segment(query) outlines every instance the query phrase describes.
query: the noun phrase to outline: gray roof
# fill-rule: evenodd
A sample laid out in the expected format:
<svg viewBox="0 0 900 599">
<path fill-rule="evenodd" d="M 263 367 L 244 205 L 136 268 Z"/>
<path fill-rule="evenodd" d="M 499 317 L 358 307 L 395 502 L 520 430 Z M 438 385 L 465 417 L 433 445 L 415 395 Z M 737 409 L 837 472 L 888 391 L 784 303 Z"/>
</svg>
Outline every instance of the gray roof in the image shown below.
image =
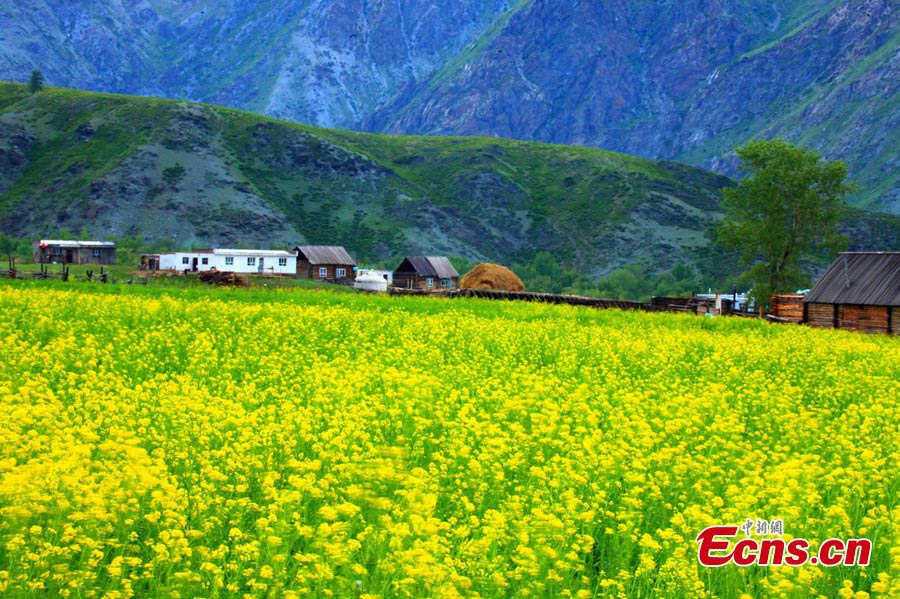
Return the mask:
<svg viewBox="0 0 900 599">
<path fill-rule="evenodd" d="M 313 265 L 322 264 L 355 265 L 356 263 L 343 246 L 297 246 L 295 250 L 298 254 L 298 259 L 305 259 Z"/>
<path fill-rule="evenodd" d="M 446 257 L 440 256 L 407 256 L 395 272 L 412 272 L 420 276 L 431 276 L 439 278 L 458 278 L 459 274 Z"/>
<path fill-rule="evenodd" d="M 289 252 L 281 250 L 268 250 L 246 249 L 221 249 L 217 248 L 210 252 L 215 255 L 248 256 L 277 257 L 293 257 L 296 255 Z M 197 252 L 200 253 L 211 253 L 205 250 L 205 252 Z"/>
<path fill-rule="evenodd" d="M 115 247 L 115 243 L 107 241 L 92 241 L 70 240 L 50 240 L 42 239 L 38 242 L 43 245 L 51 245 L 63 247 L 108 247 L 110 248 Z"/>
<path fill-rule="evenodd" d="M 849 252 L 841 254 L 816 283 L 804 301 L 810 303 L 900 306 L 900 252 Z"/>
</svg>

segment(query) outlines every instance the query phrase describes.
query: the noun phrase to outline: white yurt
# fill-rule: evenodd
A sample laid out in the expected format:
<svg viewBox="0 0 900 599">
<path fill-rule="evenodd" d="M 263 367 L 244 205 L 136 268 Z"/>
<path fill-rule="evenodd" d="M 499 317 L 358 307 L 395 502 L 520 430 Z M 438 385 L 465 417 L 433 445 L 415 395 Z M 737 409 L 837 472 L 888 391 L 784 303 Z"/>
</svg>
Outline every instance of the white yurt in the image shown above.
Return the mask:
<svg viewBox="0 0 900 599">
<path fill-rule="evenodd" d="M 355 289 L 364 291 L 386 293 L 388 283 L 383 276 L 373 273 L 366 272 L 357 276 L 354 285 Z"/>
</svg>

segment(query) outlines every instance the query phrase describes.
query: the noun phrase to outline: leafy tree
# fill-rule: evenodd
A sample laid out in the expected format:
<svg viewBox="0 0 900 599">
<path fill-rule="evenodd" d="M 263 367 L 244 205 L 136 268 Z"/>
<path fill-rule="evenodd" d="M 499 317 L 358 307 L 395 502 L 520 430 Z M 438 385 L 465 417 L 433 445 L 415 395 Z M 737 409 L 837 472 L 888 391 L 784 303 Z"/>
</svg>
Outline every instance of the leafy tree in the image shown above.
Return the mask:
<svg viewBox="0 0 900 599">
<path fill-rule="evenodd" d="M 16 252 L 18 248 L 18 244 L 17 240 L 1 232 L 0 233 L 0 255 L 4 255 L 8 258 L 9 268 L 13 269 L 13 256 Z"/>
<path fill-rule="evenodd" d="M 749 268 L 743 277 L 753 285 L 752 296 L 765 305 L 772 293 L 786 292 L 809 283 L 800 261 L 817 258 L 831 258 L 847 244 L 846 237 L 837 233 L 836 228 L 846 209 L 843 199 L 856 188 L 845 181 L 848 167 L 841 161 L 824 162 L 819 154 L 791 144 L 781 139 L 769 140 L 753 140 L 735 151 L 742 162 L 740 169 L 748 174 L 737 187 L 723 189 L 725 217 L 718 231 L 720 244 L 739 252 L 742 265 Z"/>
<path fill-rule="evenodd" d="M 39 92 L 43 89 L 44 85 L 44 78 L 42 73 L 38 70 L 33 70 L 30 77 L 29 84 L 29 89 L 32 94 Z"/>
</svg>

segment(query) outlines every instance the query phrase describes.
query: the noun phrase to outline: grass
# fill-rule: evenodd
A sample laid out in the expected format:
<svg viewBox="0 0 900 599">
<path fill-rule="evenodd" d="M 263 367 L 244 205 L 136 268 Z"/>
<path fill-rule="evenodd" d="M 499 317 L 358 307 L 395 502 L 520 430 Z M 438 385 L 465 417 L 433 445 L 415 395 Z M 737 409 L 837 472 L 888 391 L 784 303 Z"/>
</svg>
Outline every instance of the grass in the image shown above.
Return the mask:
<svg viewBox="0 0 900 599">
<path fill-rule="evenodd" d="M 345 245 L 358 259 L 369 262 L 395 261 L 408 253 L 437 252 L 515 265 L 529 262 L 537 250 L 555 253 L 564 267 L 573 270 L 602 262 L 609 268 L 621 266 L 629 259 L 601 248 L 635 221 L 633 210 L 646 206 L 645 213 L 662 212 L 670 202 L 687 204 L 716 220 L 721 188 L 733 183 L 727 178 L 673 162 L 659 162 L 591 148 L 478 137 L 420 137 L 366 134 L 298 125 L 232 109 L 166 100 L 50 88 L 32 97 L 21 84 L 0 84 L 3 119 L 17 123 L 36 140 L 26 151 L 27 164 L 10 171 L 13 186 L 0 196 L 0 215 L 9 231 L 20 237 L 52 234 L 55 228 L 86 229 L 94 236 L 147 234 L 177 245 L 260 242 L 273 230 L 267 222 L 281 221 L 280 236 L 320 243 Z M 665 240 L 667 255 L 709 271 L 702 257 L 675 237 Z M 186 168 L 184 189 L 166 182 L 164 173 L 178 163 Z M 95 133 L 86 137 L 77 131 L 89 122 Z M 673 265 L 646 263 L 649 270 L 658 271 Z M 252 204 L 263 203 L 262 214 Z"/>
<path fill-rule="evenodd" d="M 84 211 L 93 200 L 86 184 L 113 173 L 123 173 L 121 165 L 140 148 L 159 155 L 159 167 L 150 172 L 120 175 L 124 184 L 143 176 L 158 205 L 166 206 L 175 191 L 163 180 L 165 169 L 176 161 L 175 153 L 196 141 L 170 139 L 177 118 L 196 112 L 207 130 L 201 140 L 206 147 L 189 166 L 192 171 L 214 170 L 225 173 L 273 206 L 310 239 L 321 237 L 309 225 L 323 199 L 340 207 L 329 212 L 328 233 L 360 256 L 381 260 L 407 253 L 402 245 L 428 243 L 414 225 L 397 215 L 396 206 L 410 200 L 475 215 L 491 204 L 511 202 L 522 217 L 498 219 L 495 225 L 502 231 L 522 219 L 533 222 L 536 229 L 526 234 L 547 236 L 537 228 L 550 221 L 574 231 L 578 254 L 602 231 L 622 222 L 634 206 L 652 199 L 651 190 L 667 190 L 689 202 L 715 207 L 719 187 L 728 181 L 685 166 L 676 171 L 660 163 L 596 149 L 481 138 L 428 138 L 355 133 L 298 125 L 230 109 L 137 97 L 87 93 L 51 88 L 34 97 L 22 95 L 23 86 L 7 84 L 0 93 L 18 99 L 12 106 L 39 138 L 28 153 L 29 163 L 12 188 L 0 198 L 0 213 L 9 213 L 25 203 L 42 207 L 42 220 L 52 222 L 54 211 L 81 206 Z M 92 122 L 97 135 L 81 142 L 75 132 L 87 122 Z M 365 235 L 354 235 L 354 218 L 361 213 L 369 232 Z M 502 254 L 492 259 L 509 262 L 519 257 L 500 244 Z M 460 247 L 455 253 L 478 257 L 485 250 Z M 381 250 L 387 243 L 396 248 L 392 257 Z M 283 166 L 300 156 L 299 166 Z M 203 204 L 222 202 L 212 195 Z M 229 188 L 206 188 L 223 194 Z M 558 237 L 557 228 L 551 228 L 549 236 Z M 73 175 L 73 166 L 84 171 Z"/>
<path fill-rule="evenodd" d="M 81 285 L 87 284 L 92 288 L 103 285 L 98 282 L 101 270 L 108 275 L 109 287 L 116 287 L 130 281 L 132 286 L 141 287 L 168 288 L 210 288 L 201 282 L 196 274 L 174 274 L 170 276 L 148 276 L 148 272 L 139 270 L 132 265 L 120 264 L 103 266 L 88 264 L 45 264 L 16 262 L 17 272 L 28 275 L 43 271 L 49 273 L 49 280 L 33 278 L 24 280 L 36 285 L 62 285 L 64 289 L 70 286 L 77 288 Z M 248 274 L 242 275 L 250 287 L 263 290 L 290 289 L 305 290 L 326 290 L 336 294 L 356 293 L 352 288 L 304 278 L 271 277 Z M 70 281 L 62 282 L 63 268 L 68 268 Z M 92 275 L 92 281 L 88 277 L 89 271 Z"/>
</svg>

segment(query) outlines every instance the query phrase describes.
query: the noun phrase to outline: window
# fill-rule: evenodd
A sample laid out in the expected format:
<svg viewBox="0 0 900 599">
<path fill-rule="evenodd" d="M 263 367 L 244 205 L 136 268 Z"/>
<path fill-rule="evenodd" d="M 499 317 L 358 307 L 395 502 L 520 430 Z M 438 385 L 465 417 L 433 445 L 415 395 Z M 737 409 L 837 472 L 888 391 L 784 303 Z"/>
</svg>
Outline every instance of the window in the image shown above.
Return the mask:
<svg viewBox="0 0 900 599">
<path fill-rule="evenodd" d="M 56 255 L 61 255 L 61 249 L 60 247 L 56 247 L 54 248 L 53 249 L 53 254 Z"/>
<path fill-rule="evenodd" d="M 204 265 L 208 265 L 209 263 L 209 258 L 204 257 L 204 258 L 201 259 L 201 263 Z"/>
<path fill-rule="evenodd" d="M 337 268 L 336 271 L 336 278 L 341 278 L 346 276 L 346 269 L 342 268 Z"/>
<path fill-rule="evenodd" d="M 430 288 L 434 287 L 434 277 L 427 277 L 426 280 L 426 285 L 429 289 Z"/>
<path fill-rule="evenodd" d="M 189 264 L 189 257 L 186 256 L 182 258 L 182 264 L 186 265 Z"/>
<path fill-rule="evenodd" d="M 99 249 L 93 249 L 92 252 L 92 256 L 95 257 L 100 257 L 101 253 Z"/>
<path fill-rule="evenodd" d="M 232 257 L 226 257 L 225 260 L 225 265 L 229 265 L 229 266 L 234 264 L 234 258 Z"/>
<path fill-rule="evenodd" d="M 327 267 L 320 267 L 319 270 L 319 278 L 327 278 Z"/>
<path fill-rule="evenodd" d="M 441 283 L 442 287 L 447 288 L 452 288 L 453 284 L 452 285 L 452 280 L 448 278 L 443 278 L 445 279 L 441 279 Z"/>
<path fill-rule="evenodd" d="M 279 260 L 278 264 L 282 267 L 287 266 L 287 258 L 279 258 Z"/>
<path fill-rule="evenodd" d="M 250 266 L 255 266 L 256 264 L 256 258 L 254 257 L 248 257 L 247 260 L 247 265 Z"/>
</svg>

